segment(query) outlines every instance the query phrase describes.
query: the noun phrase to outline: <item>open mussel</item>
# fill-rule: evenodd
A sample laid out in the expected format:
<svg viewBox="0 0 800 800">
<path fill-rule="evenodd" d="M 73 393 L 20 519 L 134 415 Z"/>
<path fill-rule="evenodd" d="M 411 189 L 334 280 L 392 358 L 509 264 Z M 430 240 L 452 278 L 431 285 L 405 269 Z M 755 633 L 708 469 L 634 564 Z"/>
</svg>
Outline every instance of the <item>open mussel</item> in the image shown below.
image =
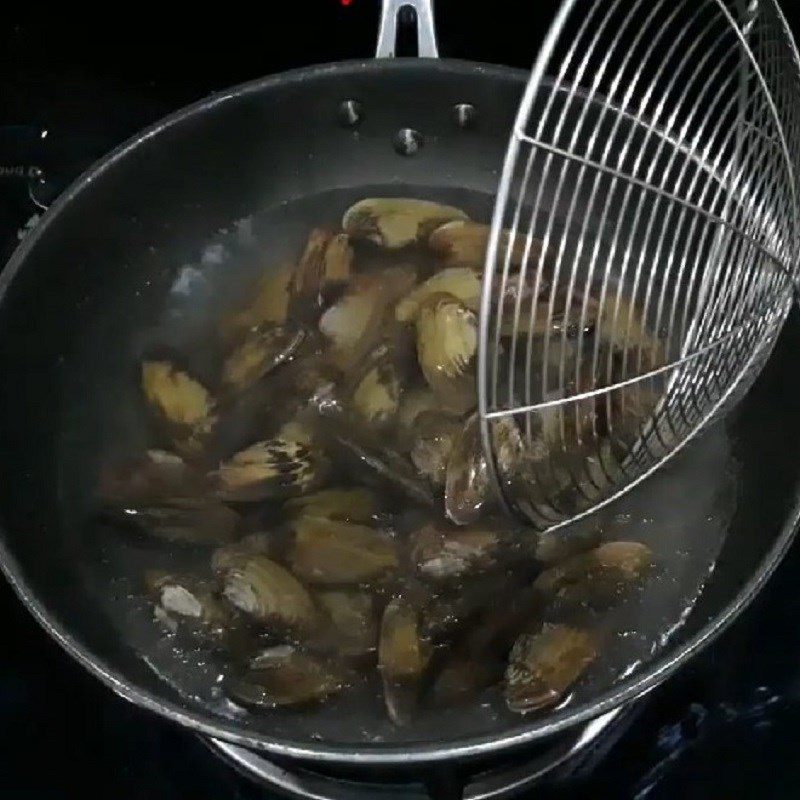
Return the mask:
<svg viewBox="0 0 800 800">
<path fill-rule="evenodd" d="M 290 557 L 291 566 L 294 573 L 309 583 L 339 585 L 377 582 L 396 571 L 399 565 L 395 544 L 391 537 L 380 530 L 363 525 L 315 517 L 300 517 L 293 523 L 294 539 Z"/>
<path fill-rule="evenodd" d="M 390 719 L 397 725 L 407 724 L 417 704 L 420 679 L 427 664 L 430 654 L 427 643 L 421 638 L 417 612 L 404 598 L 393 598 L 385 608 L 381 623 L 378 650 L 378 664 L 383 683 L 385 705 Z"/>
<path fill-rule="evenodd" d="M 323 456 L 302 442 L 288 439 L 275 438 L 258 442 L 237 453 L 230 459 L 222 463 L 211 477 L 216 486 L 218 496 L 224 500 L 234 502 L 251 502 L 290 496 L 309 491 L 314 488 L 322 477 L 326 466 Z"/>
<path fill-rule="evenodd" d="M 467 411 L 474 407 L 476 400 L 476 389 L 474 365 L 477 349 L 477 315 L 449 294 L 435 294 L 428 297 L 421 306 L 416 317 L 417 349 L 419 363 L 426 380 L 434 392 L 443 408 L 458 413 Z"/>
<path fill-rule="evenodd" d="M 460 209 L 430 201 L 408 198 L 369 198 L 359 201 L 348 209 L 343 216 L 342 227 L 352 238 L 367 239 L 382 247 L 389 249 L 398 249 L 418 241 L 425 241 L 433 229 L 448 221 L 459 219 L 467 219 L 467 215 Z"/>
<path fill-rule="evenodd" d="M 562 700 L 567 689 L 572 686 L 596 657 L 597 653 L 592 636 L 586 631 L 562 625 L 544 625 L 539 633 L 521 635 L 516 641 L 511 651 L 505 677 L 505 696 L 508 707 L 511 711 L 523 714 L 548 708 Z"/>
<path fill-rule="evenodd" d="M 175 448 L 180 454 L 193 457 L 199 455 L 216 421 L 216 402 L 206 388 L 198 381 L 168 361 L 144 361 L 141 370 L 141 385 L 147 403 L 160 425 L 170 437 Z"/>
<path fill-rule="evenodd" d="M 314 631 L 320 622 L 319 612 L 310 594 L 299 581 L 285 568 L 263 555 L 255 553 L 244 553 L 237 557 L 230 558 L 221 571 L 224 597 L 233 605 L 267 627 L 273 627 L 280 632 L 288 632 L 303 635 Z"/>
<path fill-rule="evenodd" d="M 293 645 L 283 644 L 264 649 L 251 658 L 242 670 L 229 677 L 225 685 L 226 694 L 235 702 L 245 706 L 266 709 L 306 705 L 322 701 L 327 697 L 340 691 L 345 685 L 344 675 L 334 665 L 302 651 Z"/>
</svg>

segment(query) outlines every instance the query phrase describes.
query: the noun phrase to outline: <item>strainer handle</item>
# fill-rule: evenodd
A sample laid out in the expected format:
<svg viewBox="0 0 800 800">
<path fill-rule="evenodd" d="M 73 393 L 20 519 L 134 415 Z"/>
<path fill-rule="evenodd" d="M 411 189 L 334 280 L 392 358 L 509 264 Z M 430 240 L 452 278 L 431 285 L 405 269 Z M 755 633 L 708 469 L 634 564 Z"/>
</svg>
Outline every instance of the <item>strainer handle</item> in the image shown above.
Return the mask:
<svg viewBox="0 0 800 800">
<path fill-rule="evenodd" d="M 414 11 L 417 40 L 418 56 L 422 58 L 438 58 L 438 49 L 436 33 L 434 23 L 432 0 L 383 0 L 376 53 L 376 58 L 393 58 L 396 54 L 398 31 L 398 20 L 406 8 Z"/>
</svg>

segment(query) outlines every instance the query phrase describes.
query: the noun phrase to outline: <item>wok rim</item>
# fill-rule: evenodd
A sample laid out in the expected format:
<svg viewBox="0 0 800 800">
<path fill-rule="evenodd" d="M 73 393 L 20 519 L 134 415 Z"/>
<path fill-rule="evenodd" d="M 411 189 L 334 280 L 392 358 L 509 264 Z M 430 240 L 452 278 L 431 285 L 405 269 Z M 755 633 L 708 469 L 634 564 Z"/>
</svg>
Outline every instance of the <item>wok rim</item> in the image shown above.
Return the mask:
<svg viewBox="0 0 800 800">
<path fill-rule="evenodd" d="M 792 511 L 768 553 L 734 598 L 693 636 L 589 702 L 567 707 L 544 718 L 511 726 L 504 734 L 455 738 L 442 743 L 398 744 L 352 743 L 337 744 L 274 738 L 245 730 L 233 722 L 224 723 L 199 710 L 188 710 L 139 687 L 77 640 L 55 612 L 42 603 L 28 585 L 22 568 L 8 545 L 6 527 L 0 524 L 0 568 L 18 597 L 39 624 L 73 659 L 120 697 L 195 732 L 272 755 L 298 761 L 386 767 L 469 759 L 528 745 L 567 730 L 635 700 L 655 688 L 724 631 L 743 612 L 767 582 L 789 549 L 800 521 L 800 489 L 795 494 Z M 169 128 L 238 98 L 280 86 L 333 76 L 436 70 L 461 76 L 478 75 L 523 84 L 529 73 L 515 68 L 453 59 L 371 59 L 338 62 L 301 68 L 256 79 L 213 94 L 180 109 L 148 126 L 97 161 L 63 192 L 14 251 L 0 275 L 0 314 L 9 288 L 28 255 L 62 211 L 77 195 L 90 189 L 92 183 L 134 149 Z"/>
</svg>

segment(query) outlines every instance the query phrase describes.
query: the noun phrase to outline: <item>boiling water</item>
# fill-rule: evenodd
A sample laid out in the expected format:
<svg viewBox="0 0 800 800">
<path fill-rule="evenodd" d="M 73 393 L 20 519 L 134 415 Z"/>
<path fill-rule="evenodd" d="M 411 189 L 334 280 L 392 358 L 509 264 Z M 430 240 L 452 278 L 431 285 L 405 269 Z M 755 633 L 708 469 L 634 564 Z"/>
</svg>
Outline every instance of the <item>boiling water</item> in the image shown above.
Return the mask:
<svg viewBox="0 0 800 800">
<path fill-rule="evenodd" d="M 76 355 L 67 397 L 103 396 L 102 412 L 83 402 L 67 402 L 70 417 L 65 421 L 61 483 L 74 526 L 80 532 L 80 577 L 96 598 L 98 613 L 106 614 L 122 637 L 162 679 L 170 684 L 187 703 L 278 738 L 355 742 L 441 741 L 444 737 L 490 734 L 519 720 L 506 710 L 498 689 L 487 690 L 471 705 L 446 710 L 422 708 L 412 724 L 398 729 L 386 719 L 375 669 L 367 669 L 362 683 L 314 710 L 247 713 L 226 701 L 221 685 L 229 663 L 225 655 L 184 630 L 172 635 L 153 620 L 153 606 L 143 594 L 142 573 L 148 568 L 208 572 L 209 551 L 139 541 L 87 522 L 88 499 L 100 464 L 153 447 L 138 387 L 138 365 L 143 353 L 165 347 L 183 354 L 193 374 L 210 382 L 217 360 L 217 324 L 224 312 L 241 304 L 254 280 L 268 267 L 296 259 L 312 226 L 338 227 L 344 209 L 363 196 L 400 195 L 396 186 L 330 192 L 264 210 L 211 235 L 195 253 L 183 259 L 165 255 L 157 269 L 127 270 L 133 284 L 124 289 L 139 298 L 122 317 L 109 314 L 98 320 Z M 602 654 L 566 702 L 579 703 L 634 671 L 662 647 L 691 611 L 718 556 L 736 503 L 737 470 L 723 426 L 714 427 L 654 476 L 605 511 L 600 521 L 604 538 L 642 541 L 653 548 L 659 567 L 646 584 L 609 612 L 588 615 L 584 621 L 602 633 Z M 426 192 L 424 196 L 464 208 L 475 220 L 489 220 L 492 198 L 466 191 Z M 557 532 L 560 538 L 575 535 L 569 528 Z"/>
</svg>

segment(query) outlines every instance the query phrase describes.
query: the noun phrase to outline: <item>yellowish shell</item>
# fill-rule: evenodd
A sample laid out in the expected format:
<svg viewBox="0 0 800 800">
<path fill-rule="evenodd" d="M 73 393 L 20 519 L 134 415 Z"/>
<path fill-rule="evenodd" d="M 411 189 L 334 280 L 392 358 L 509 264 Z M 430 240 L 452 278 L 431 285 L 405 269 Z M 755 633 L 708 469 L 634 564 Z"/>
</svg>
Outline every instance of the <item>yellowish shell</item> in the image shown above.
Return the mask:
<svg viewBox="0 0 800 800">
<path fill-rule="evenodd" d="M 324 282 L 327 284 L 345 282 L 350 279 L 353 267 L 354 253 L 347 234 L 337 234 L 330 241 L 327 246 L 324 257 Z"/>
<path fill-rule="evenodd" d="M 239 559 L 233 559 L 224 572 L 223 581 L 223 594 L 233 605 L 258 620 L 266 623 L 275 622 L 295 630 L 306 631 L 312 630 L 318 622 L 318 612 L 310 595 L 303 586 L 291 573 L 275 562 L 260 554 L 248 554 Z"/>
<path fill-rule="evenodd" d="M 370 521 L 380 510 L 380 504 L 377 496 L 369 488 L 351 488 L 328 489 L 289 500 L 284 505 L 284 509 L 289 513 L 326 519 L 365 523 Z"/>
<path fill-rule="evenodd" d="M 416 320 L 418 361 L 427 382 L 445 409 L 459 413 L 465 412 L 474 407 L 476 399 L 474 363 L 477 347 L 477 319 L 475 314 L 449 295 L 440 295 L 431 296 L 419 310 Z"/>
<path fill-rule="evenodd" d="M 262 709 L 297 706 L 321 701 L 345 687 L 344 678 L 332 665 L 321 661 L 289 645 L 284 644 L 275 646 L 262 651 L 252 658 L 244 671 L 226 680 L 226 692 L 235 702 Z"/>
<path fill-rule="evenodd" d="M 142 365 L 142 387 L 148 403 L 167 421 L 175 425 L 195 430 L 206 430 L 213 424 L 215 401 L 203 385 L 167 361 L 145 361 Z"/>
<path fill-rule="evenodd" d="M 397 412 L 399 407 L 401 386 L 398 375 L 391 365 L 376 365 L 367 372 L 358 384 L 353 394 L 353 405 L 356 410 L 367 422 L 375 424 L 384 424 L 393 418 Z"/>
<path fill-rule="evenodd" d="M 488 567 L 492 564 L 500 543 L 500 538 L 497 532 L 486 528 L 460 528 L 450 529 L 440 525 L 428 524 L 411 535 L 411 559 L 420 575 L 435 580 L 454 578 Z"/>
<path fill-rule="evenodd" d="M 447 266 L 465 266 L 480 270 L 483 269 L 491 228 L 487 225 L 470 221 L 456 220 L 444 224 L 433 231 L 428 240 L 429 247 L 443 259 Z M 526 238 L 519 234 L 515 240 L 510 262 L 512 266 L 520 266 L 525 258 L 526 248 Z M 527 260 L 528 268 L 532 269 L 538 261 L 542 246 L 540 239 L 532 238 Z M 501 235 L 499 255 L 500 259 L 505 259 L 509 240 L 509 231 L 505 230 Z"/>
<path fill-rule="evenodd" d="M 377 580 L 398 567 L 397 555 L 393 541 L 381 532 L 367 526 L 315 517 L 300 517 L 294 524 L 295 537 L 291 557 L 292 568 L 295 573 L 310 583 L 332 584 L 351 584 Z"/>
<path fill-rule="evenodd" d="M 350 289 L 340 300 L 325 311 L 319 322 L 319 328 L 330 344 L 330 354 L 335 365 L 345 371 L 360 363 L 379 341 L 382 333 L 382 326 L 388 309 L 413 286 L 416 275 L 412 268 L 398 267 L 358 276 L 353 282 Z"/>
<path fill-rule="evenodd" d="M 303 252 L 293 273 L 290 288 L 290 303 L 297 301 L 315 300 L 318 296 L 323 283 L 326 251 L 332 236 L 330 231 L 320 228 L 313 228 L 310 233 Z"/>
<path fill-rule="evenodd" d="M 468 219 L 466 213 L 457 208 L 429 201 L 409 198 L 367 198 L 355 204 L 344 213 L 341 227 L 354 238 L 366 238 L 383 247 L 390 249 L 398 249 L 419 240 L 425 240 L 432 230 L 445 222 L 456 219 Z"/>
<path fill-rule="evenodd" d="M 478 310 L 480 305 L 481 283 L 479 276 L 471 268 L 458 267 L 441 270 L 414 289 L 399 302 L 395 309 L 396 319 L 401 322 L 412 322 L 418 312 L 421 305 L 430 297 L 435 294 L 444 293 L 451 295 L 457 299 L 466 307 L 474 311 Z"/>
<path fill-rule="evenodd" d="M 477 320 L 475 314 L 466 308 L 453 297 L 440 295 L 433 298 L 420 309 L 417 319 L 417 345 L 420 364 L 426 378 L 436 392 L 436 384 L 441 376 L 451 378 L 458 377 L 465 372 L 475 355 L 477 348 Z"/>
<path fill-rule="evenodd" d="M 427 662 L 426 649 L 420 637 L 417 615 L 413 608 L 401 598 L 394 598 L 387 606 L 384 612 L 381 625 L 379 645 L 379 667 L 385 679 L 409 680 L 420 676 Z"/>
<path fill-rule="evenodd" d="M 251 386 L 273 369 L 291 357 L 304 338 L 303 330 L 289 330 L 281 326 L 270 326 L 266 328 L 256 328 L 247 333 L 242 342 L 235 348 L 224 362 L 222 379 L 227 386 L 241 391 Z"/>
<path fill-rule="evenodd" d="M 284 265 L 277 270 L 270 270 L 263 275 L 249 296 L 252 298 L 249 304 L 242 310 L 224 318 L 221 323 L 221 332 L 226 339 L 233 339 L 250 329 L 266 323 L 280 325 L 286 322 L 288 310 L 290 286 L 294 272 L 293 265 Z"/>
<path fill-rule="evenodd" d="M 409 433 L 413 425 L 419 414 L 425 411 L 433 410 L 438 407 L 438 401 L 432 390 L 427 389 L 417 389 L 405 392 L 402 398 L 398 414 L 398 422 L 402 433 Z"/>
<path fill-rule="evenodd" d="M 295 417 L 283 424 L 278 431 L 277 438 L 286 440 L 295 441 L 309 447 L 312 443 L 314 434 L 311 425 L 304 421 L 300 415 Z"/>
<path fill-rule="evenodd" d="M 444 486 L 447 463 L 450 452 L 463 427 L 463 422 L 459 416 L 440 411 L 422 411 L 417 415 L 412 431 L 412 444 L 409 455 L 419 473 L 425 476 L 436 486 Z"/>
<path fill-rule="evenodd" d="M 505 695 L 509 709 L 522 714 L 552 706 L 556 703 L 596 657 L 597 653 L 590 634 L 582 630 L 562 625 L 545 625 L 539 634 L 525 634 L 519 637 L 512 648 L 505 679 Z"/>
<path fill-rule="evenodd" d="M 330 632 L 338 650 L 348 656 L 360 656 L 375 650 L 378 636 L 377 623 L 374 613 L 373 597 L 368 592 L 333 590 L 335 591 L 321 591 L 316 595 L 318 603 L 327 614 L 336 630 Z"/>
<path fill-rule="evenodd" d="M 575 555 L 543 571 L 533 584 L 547 596 L 598 604 L 612 601 L 624 589 L 642 580 L 653 566 L 654 558 L 651 549 L 642 543 L 631 541 L 617 541 L 602 544 L 587 552 Z"/>
<path fill-rule="evenodd" d="M 308 446 L 298 441 L 276 438 L 258 442 L 234 455 L 231 459 L 221 464 L 215 474 L 219 496 L 224 500 L 245 502 L 262 500 L 272 496 L 307 491 L 317 479 L 319 465 L 313 458 Z"/>
</svg>

